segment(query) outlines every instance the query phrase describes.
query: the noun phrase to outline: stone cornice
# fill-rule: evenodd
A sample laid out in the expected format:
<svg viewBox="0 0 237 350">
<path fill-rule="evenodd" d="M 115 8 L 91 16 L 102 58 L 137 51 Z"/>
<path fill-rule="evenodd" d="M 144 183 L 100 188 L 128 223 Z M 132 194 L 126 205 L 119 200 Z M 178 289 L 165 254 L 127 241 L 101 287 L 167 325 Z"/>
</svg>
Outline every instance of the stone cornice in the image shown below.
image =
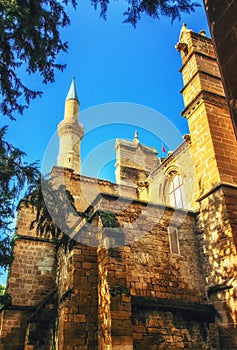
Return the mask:
<svg viewBox="0 0 237 350">
<path fill-rule="evenodd" d="M 204 75 L 219 80 L 220 82 L 222 81 L 221 77 L 210 73 L 200 69 L 198 69 L 192 76 L 189 80 L 183 87 L 180 91 L 180 93 L 183 93 L 184 91 L 188 86 L 196 77 L 196 76 L 200 75 Z M 220 95 L 220 96 L 224 96 L 225 97 L 224 95 Z"/>
<path fill-rule="evenodd" d="M 222 188 L 228 188 L 232 189 L 237 190 L 237 183 L 236 185 L 228 183 L 220 182 L 213 186 L 210 190 L 203 194 L 199 196 L 196 200 L 198 202 L 200 202 L 215 192 Z"/>
<path fill-rule="evenodd" d="M 214 322 L 216 313 L 213 305 L 205 303 L 199 302 L 193 302 L 189 301 L 172 299 L 166 298 L 167 299 L 161 298 L 144 297 L 138 296 L 133 296 L 131 301 L 132 305 L 133 313 L 139 312 L 140 311 L 144 312 L 152 310 L 173 310 L 182 312 L 186 312 L 196 314 L 199 319 L 201 318 L 206 321 L 207 319 L 212 322 Z"/>
<path fill-rule="evenodd" d="M 194 50 L 189 54 L 190 55 L 186 58 L 188 58 L 186 61 L 181 67 L 179 71 L 179 72 L 183 73 L 182 72 L 184 68 L 187 64 L 193 55 L 197 55 L 203 57 L 212 61 L 216 61 L 216 58 L 214 57 L 209 56 L 201 52 Z"/>
<path fill-rule="evenodd" d="M 52 168 L 51 175 L 58 174 L 64 176 L 69 176 L 67 177 L 71 178 L 76 181 L 79 181 L 93 184 L 96 183 L 100 185 L 108 186 L 113 187 L 116 189 L 114 190 L 125 189 L 129 189 L 133 188 L 133 186 L 123 185 L 117 184 L 112 182 L 108 180 L 96 178 L 91 177 L 79 174 L 73 173 L 75 172 L 71 169 L 57 166 L 55 166 Z"/>
<path fill-rule="evenodd" d="M 40 237 L 34 236 L 25 235 L 21 235 L 18 234 L 15 236 L 15 240 L 24 240 L 38 242 L 42 242 L 46 243 L 55 244 L 53 241 L 53 240 L 48 239 Z"/>
<path fill-rule="evenodd" d="M 166 209 L 170 211 L 177 212 L 181 214 L 186 215 L 196 216 L 197 213 L 191 210 L 184 209 L 171 207 L 166 205 L 147 201 L 135 199 L 132 199 L 128 197 L 120 196 L 115 195 L 106 193 L 100 193 L 95 199 L 85 212 L 85 213 L 90 212 L 90 216 L 99 209 L 103 210 L 103 206 L 98 208 L 98 206 L 99 202 L 103 199 L 110 201 L 110 202 L 119 200 L 120 201 L 127 202 L 131 204 L 138 204 L 145 207 L 149 206 L 152 207 L 159 209 L 159 208 L 163 210 Z"/>
<path fill-rule="evenodd" d="M 181 115 L 188 119 L 203 102 L 208 102 L 219 107 L 228 107 L 227 104 L 227 102 L 225 96 L 221 96 L 217 94 L 204 90 L 203 90 L 187 105 L 181 113 Z"/>
</svg>

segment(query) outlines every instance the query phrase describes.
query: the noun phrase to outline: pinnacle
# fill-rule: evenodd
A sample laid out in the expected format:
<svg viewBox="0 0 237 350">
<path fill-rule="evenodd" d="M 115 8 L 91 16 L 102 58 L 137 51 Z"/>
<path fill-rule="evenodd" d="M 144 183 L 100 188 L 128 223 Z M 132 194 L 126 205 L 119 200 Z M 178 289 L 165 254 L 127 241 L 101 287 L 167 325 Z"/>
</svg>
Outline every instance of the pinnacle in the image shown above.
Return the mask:
<svg viewBox="0 0 237 350">
<path fill-rule="evenodd" d="M 67 95 L 66 100 L 73 99 L 77 100 L 79 103 L 79 101 L 76 89 L 75 81 L 75 77 L 73 75 L 72 80 L 72 81 Z"/>
<path fill-rule="evenodd" d="M 134 140 L 133 141 L 138 143 L 139 142 L 138 137 L 138 131 L 135 131 Z"/>
</svg>

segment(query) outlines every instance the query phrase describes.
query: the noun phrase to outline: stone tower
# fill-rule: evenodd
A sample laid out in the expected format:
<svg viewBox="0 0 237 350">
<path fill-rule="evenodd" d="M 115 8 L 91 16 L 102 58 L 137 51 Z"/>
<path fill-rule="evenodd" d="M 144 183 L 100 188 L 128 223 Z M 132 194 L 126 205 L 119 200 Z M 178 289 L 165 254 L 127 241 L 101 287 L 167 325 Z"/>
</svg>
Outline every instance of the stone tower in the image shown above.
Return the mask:
<svg viewBox="0 0 237 350">
<path fill-rule="evenodd" d="M 184 24 L 181 31 L 179 42 L 176 47 L 181 53 L 183 63 L 181 70 L 183 77 L 184 86 L 181 91 L 183 95 L 185 108 L 182 114 L 188 121 L 190 131 L 192 146 L 191 150 L 195 167 L 196 184 L 195 193 L 195 199 L 198 200 L 206 194 L 213 190 L 214 187 L 221 183 L 230 184 L 237 184 L 237 148 L 235 136 L 224 91 L 212 40 L 206 37 L 204 32 L 196 33 L 187 29 L 186 24 Z"/>
<path fill-rule="evenodd" d="M 137 183 L 145 181 L 147 177 L 155 167 L 159 164 L 159 160 L 157 157 L 158 152 L 155 148 L 146 146 L 140 143 L 138 136 L 138 132 L 136 131 L 133 141 L 129 141 L 121 139 L 117 139 L 115 147 L 116 151 L 116 183 L 119 184 L 130 185 L 137 186 Z"/>
<path fill-rule="evenodd" d="M 77 93 L 75 84 L 75 80 L 73 76 L 71 85 L 66 98 L 65 105 L 64 119 L 59 123 L 58 128 L 58 133 L 60 141 L 59 152 L 57 160 L 57 165 L 61 167 L 72 169 L 75 173 L 80 174 L 80 143 L 84 133 L 83 127 L 78 120 L 78 116 L 80 104 Z"/>
<path fill-rule="evenodd" d="M 200 243 L 204 275 L 207 285 L 207 295 L 219 314 L 217 318 L 222 349 L 236 349 L 237 340 L 236 327 L 237 318 L 236 313 L 236 301 L 237 275 L 236 271 L 237 259 L 237 229 L 236 225 L 237 219 L 237 206 L 236 202 L 237 190 L 237 145 L 234 130 L 225 95 L 212 41 L 206 37 L 203 31 L 198 34 L 188 29 L 184 23 L 181 32 L 179 42 L 176 47 L 181 52 L 182 64 L 181 70 L 183 77 L 184 86 L 182 90 L 185 107 L 182 114 L 188 121 L 190 131 L 191 143 L 190 149 L 195 171 L 195 198 L 199 212 L 197 218 L 199 229 L 197 233 Z"/>
</svg>

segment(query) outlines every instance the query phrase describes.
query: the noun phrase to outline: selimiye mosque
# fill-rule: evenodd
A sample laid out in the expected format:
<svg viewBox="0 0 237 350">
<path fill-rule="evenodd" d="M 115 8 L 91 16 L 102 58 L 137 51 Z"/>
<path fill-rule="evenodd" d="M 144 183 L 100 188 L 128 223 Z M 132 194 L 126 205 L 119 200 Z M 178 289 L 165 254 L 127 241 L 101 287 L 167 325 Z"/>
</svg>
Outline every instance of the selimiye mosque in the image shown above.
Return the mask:
<svg viewBox="0 0 237 350">
<path fill-rule="evenodd" d="M 36 210 L 25 198 L 19 206 L 13 262 L 9 271 L 7 289 L 12 302 L 1 309 L 1 350 L 47 350 L 176 350 L 180 349 L 231 350 L 237 349 L 237 253 L 237 213 L 236 206 L 237 184 L 237 144 L 212 41 L 203 31 L 197 34 L 183 25 L 176 48 L 180 52 L 183 83 L 182 91 L 184 103 L 182 117 L 187 119 L 189 132 L 178 147 L 163 158 L 158 157 L 157 150 L 141 143 L 137 132 L 132 140 L 117 139 L 115 144 L 116 156 L 116 182 L 84 176 L 81 172 L 80 146 L 84 133 L 80 120 L 80 102 L 73 78 L 65 103 L 64 119 L 58 124 L 58 134 L 60 142 L 57 161 L 51 172 L 51 180 L 56 190 L 62 185 L 75 201 L 72 208 L 65 217 L 64 203 L 45 201 L 48 211 L 61 231 L 56 242 L 54 235 L 41 235 L 31 223 L 35 220 Z M 62 231 L 70 238 L 64 245 Z"/>
</svg>

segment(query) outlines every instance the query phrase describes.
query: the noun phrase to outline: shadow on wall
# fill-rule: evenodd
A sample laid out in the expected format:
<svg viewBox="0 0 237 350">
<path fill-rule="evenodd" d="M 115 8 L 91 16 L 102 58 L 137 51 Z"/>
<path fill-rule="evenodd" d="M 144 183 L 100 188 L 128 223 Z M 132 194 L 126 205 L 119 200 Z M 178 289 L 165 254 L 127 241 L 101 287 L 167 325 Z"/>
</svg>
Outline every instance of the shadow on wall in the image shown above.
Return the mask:
<svg viewBox="0 0 237 350">
<path fill-rule="evenodd" d="M 237 209 L 236 200 L 237 190 L 233 187 L 227 186 L 219 188 L 200 203 L 201 210 L 198 219 L 199 229 L 200 227 L 199 236 L 205 276 L 207 283 L 208 296 L 218 313 L 217 321 L 220 338 L 220 343 L 223 348 L 232 350 L 237 347 L 237 331 L 236 327 L 237 319 L 237 287 L 236 266 L 237 262 L 236 243 L 236 231 Z"/>
</svg>

